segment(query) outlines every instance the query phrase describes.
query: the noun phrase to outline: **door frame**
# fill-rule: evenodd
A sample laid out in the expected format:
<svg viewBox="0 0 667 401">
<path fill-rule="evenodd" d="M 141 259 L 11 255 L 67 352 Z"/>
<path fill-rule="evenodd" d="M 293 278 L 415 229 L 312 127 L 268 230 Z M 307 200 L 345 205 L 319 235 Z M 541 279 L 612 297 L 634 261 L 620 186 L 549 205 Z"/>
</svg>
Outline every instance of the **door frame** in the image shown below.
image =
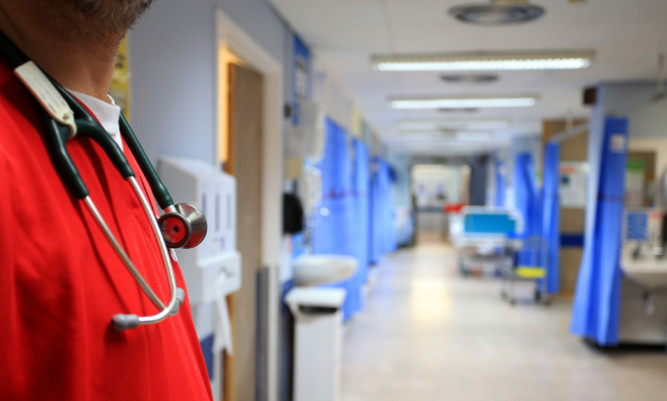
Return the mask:
<svg viewBox="0 0 667 401">
<path fill-rule="evenodd" d="M 220 49 L 226 47 L 263 75 L 264 83 L 262 129 L 262 175 L 261 260 L 262 266 L 268 268 L 269 284 L 268 338 L 267 373 L 267 387 L 268 401 L 277 401 L 278 391 L 278 348 L 280 295 L 279 290 L 279 275 L 281 252 L 281 214 L 283 171 L 283 129 L 284 122 L 282 113 L 283 97 L 283 64 L 257 42 L 218 6 L 215 11 L 216 35 L 215 47 L 216 67 L 216 88 L 220 88 L 220 81 L 226 78 L 227 63 L 220 58 Z M 216 125 L 219 134 L 227 124 L 226 114 L 219 111 L 227 109 L 227 97 L 218 95 L 216 99 Z M 215 135 L 215 150 L 220 148 L 219 135 Z"/>
</svg>

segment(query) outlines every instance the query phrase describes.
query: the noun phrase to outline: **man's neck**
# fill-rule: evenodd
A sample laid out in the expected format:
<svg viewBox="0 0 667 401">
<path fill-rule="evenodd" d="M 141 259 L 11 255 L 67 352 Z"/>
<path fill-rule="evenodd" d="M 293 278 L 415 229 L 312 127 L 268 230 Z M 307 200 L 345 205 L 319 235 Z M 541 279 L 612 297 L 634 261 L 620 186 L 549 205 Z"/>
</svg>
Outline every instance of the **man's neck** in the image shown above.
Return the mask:
<svg viewBox="0 0 667 401">
<path fill-rule="evenodd" d="M 116 52 L 122 35 L 103 35 L 93 29 L 85 30 L 85 21 L 69 21 L 61 15 L 54 15 L 53 10 L 48 10 L 43 7 L 37 7 L 21 0 L 0 2 L 0 29 L 31 59 L 62 85 L 66 88 L 90 95 L 106 102 L 109 102 L 108 91 L 113 73 Z M 36 25 L 44 29 L 33 29 Z"/>
</svg>

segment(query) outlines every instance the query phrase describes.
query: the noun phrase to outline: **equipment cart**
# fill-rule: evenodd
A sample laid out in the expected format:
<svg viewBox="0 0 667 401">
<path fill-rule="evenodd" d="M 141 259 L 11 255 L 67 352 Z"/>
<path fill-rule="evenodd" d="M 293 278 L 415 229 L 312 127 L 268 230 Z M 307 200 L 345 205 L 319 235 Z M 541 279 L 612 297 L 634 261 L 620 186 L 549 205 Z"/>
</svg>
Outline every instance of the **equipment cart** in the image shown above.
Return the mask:
<svg viewBox="0 0 667 401">
<path fill-rule="evenodd" d="M 534 289 L 530 292 L 535 303 L 539 303 L 547 305 L 550 302 L 547 284 L 548 261 L 548 242 L 543 236 L 532 236 L 521 240 L 516 252 L 513 263 L 503 269 L 501 294 L 502 298 L 506 300 L 513 305 L 517 303 L 516 289 L 518 284 L 534 283 Z"/>
</svg>

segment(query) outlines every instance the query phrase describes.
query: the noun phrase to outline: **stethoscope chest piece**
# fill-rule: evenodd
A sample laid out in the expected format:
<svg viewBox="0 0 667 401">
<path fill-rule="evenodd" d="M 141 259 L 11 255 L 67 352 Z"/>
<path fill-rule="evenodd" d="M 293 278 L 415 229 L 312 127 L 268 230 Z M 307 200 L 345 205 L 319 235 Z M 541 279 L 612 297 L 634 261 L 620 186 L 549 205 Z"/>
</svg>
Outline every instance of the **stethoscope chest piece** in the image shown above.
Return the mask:
<svg viewBox="0 0 667 401">
<path fill-rule="evenodd" d="M 203 241 L 207 231 L 207 223 L 205 218 L 201 211 L 194 206 L 188 203 L 178 203 L 169 208 L 167 212 L 158 219 L 158 223 L 166 244 L 170 248 L 193 248 Z"/>
</svg>

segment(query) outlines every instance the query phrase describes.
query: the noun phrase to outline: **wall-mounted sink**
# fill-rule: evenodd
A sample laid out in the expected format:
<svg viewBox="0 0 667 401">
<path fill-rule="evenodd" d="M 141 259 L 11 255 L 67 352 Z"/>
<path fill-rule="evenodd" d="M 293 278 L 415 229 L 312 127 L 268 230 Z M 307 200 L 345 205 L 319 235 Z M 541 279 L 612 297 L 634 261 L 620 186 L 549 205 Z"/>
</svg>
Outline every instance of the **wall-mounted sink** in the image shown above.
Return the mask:
<svg viewBox="0 0 667 401">
<path fill-rule="evenodd" d="M 342 255 L 333 255 L 307 255 L 297 258 L 293 263 L 295 284 L 298 286 L 312 286 L 330 283 L 344 280 L 352 276 L 356 272 L 358 265 L 357 259 L 353 257 Z"/>
<path fill-rule="evenodd" d="M 624 255 L 621 264 L 624 275 L 630 280 L 643 287 L 650 289 L 662 287 L 667 287 L 667 259 L 661 259 L 651 256 L 644 256 L 634 259 L 629 255 Z"/>
<path fill-rule="evenodd" d="M 667 265 L 663 264 L 659 265 L 656 264 L 652 265 L 639 266 L 634 264 L 632 265 L 622 267 L 624 273 L 627 278 L 644 287 L 650 288 L 667 287 Z"/>
</svg>

